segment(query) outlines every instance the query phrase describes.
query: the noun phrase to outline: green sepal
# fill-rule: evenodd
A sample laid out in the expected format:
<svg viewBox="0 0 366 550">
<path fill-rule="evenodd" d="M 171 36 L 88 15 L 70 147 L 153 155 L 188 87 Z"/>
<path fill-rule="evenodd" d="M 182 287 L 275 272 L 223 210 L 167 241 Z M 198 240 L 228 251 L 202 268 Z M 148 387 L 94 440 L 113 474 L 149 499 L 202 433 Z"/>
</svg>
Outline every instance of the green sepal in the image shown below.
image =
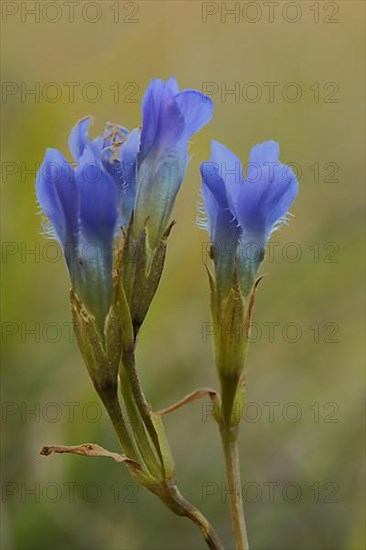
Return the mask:
<svg viewBox="0 0 366 550">
<path fill-rule="evenodd" d="M 164 479 L 168 481 L 169 480 L 174 479 L 175 472 L 175 468 L 174 461 L 170 448 L 166 434 L 163 422 L 162 416 L 151 411 L 151 418 L 155 428 L 159 443 L 159 446 L 164 468 Z"/>
<path fill-rule="evenodd" d="M 71 288 L 70 295 L 71 309 L 72 313 L 74 328 L 79 348 L 93 383 L 98 393 L 103 399 L 107 396 L 117 395 L 117 386 L 118 364 L 109 359 L 105 350 L 102 336 L 97 328 L 95 320 L 84 306 L 75 291 Z"/>
<path fill-rule="evenodd" d="M 205 266 L 208 277 L 210 288 L 211 311 L 211 314 L 214 325 L 216 327 L 218 326 L 219 318 L 219 311 L 217 298 L 216 285 L 215 279 L 211 271 L 207 265 L 206 263 Z"/>
<path fill-rule="evenodd" d="M 249 335 L 251 319 L 254 307 L 256 291 L 262 277 L 255 282 L 247 299 L 243 296 L 238 275 L 237 262 L 233 274 L 232 285 L 230 291 L 226 298 L 219 300 L 215 279 L 207 267 L 211 292 L 211 310 L 214 327 L 214 341 L 216 364 L 221 385 L 222 395 L 221 411 L 216 416 L 216 420 L 220 415 L 219 421 L 231 426 L 237 425 L 241 419 L 245 402 L 245 361 L 249 345 Z"/>
<path fill-rule="evenodd" d="M 233 284 L 228 296 L 223 302 L 219 317 L 219 325 L 215 329 L 218 361 L 218 366 L 220 375 L 234 376 L 240 374 L 242 370 L 248 341 L 243 331 L 245 315 L 245 300 L 241 292 L 235 273 L 234 272 Z"/>
<path fill-rule="evenodd" d="M 134 337 L 132 321 L 126 295 L 121 279 L 122 266 L 125 255 L 125 251 L 126 235 L 122 232 L 115 251 L 115 256 L 114 267 L 112 277 L 112 301 L 111 306 L 106 323 L 105 335 L 107 355 L 113 362 L 116 361 L 116 369 L 118 373 L 119 363 L 123 354 L 134 348 Z"/>
<path fill-rule="evenodd" d="M 148 242 L 148 237 L 146 227 L 143 228 L 136 240 L 132 236 L 131 225 L 128 231 L 125 245 L 122 278 L 131 314 L 135 338 L 146 316 L 159 284 L 165 262 L 167 242 L 168 237 L 175 222 L 173 221 L 168 227 L 154 250 L 150 249 Z"/>
<path fill-rule="evenodd" d="M 149 308 L 157 290 L 161 277 L 165 262 L 167 245 L 167 240 L 176 221 L 173 221 L 165 231 L 156 248 L 153 252 L 149 251 L 148 258 L 146 265 L 144 274 L 141 273 L 143 284 L 141 292 L 136 291 L 133 295 L 131 305 L 131 309 L 133 316 L 133 320 L 136 331 L 137 332 L 141 326 L 147 314 Z M 146 240 L 146 248 L 148 244 Z"/>
<path fill-rule="evenodd" d="M 106 320 L 105 333 L 105 343 L 106 353 L 111 365 L 111 369 L 115 371 L 118 374 L 119 363 L 122 352 L 122 340 L 123 334 L 121 324 L 120 302 L 118 288 L 113 290 L 113 297 L 111 306 Z M 119 287 L 119 282 L 117 284 Z"/>
</svg>

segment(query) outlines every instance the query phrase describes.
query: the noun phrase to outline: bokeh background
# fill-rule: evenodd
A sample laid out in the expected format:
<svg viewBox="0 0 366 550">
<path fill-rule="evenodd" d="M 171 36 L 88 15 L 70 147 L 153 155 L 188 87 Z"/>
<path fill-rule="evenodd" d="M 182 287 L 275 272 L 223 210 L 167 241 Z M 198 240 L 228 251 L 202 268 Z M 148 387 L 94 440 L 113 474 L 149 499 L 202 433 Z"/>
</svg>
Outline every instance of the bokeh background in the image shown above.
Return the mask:
<svg viewBox="0 0 366 550">
<path fill-rule="evenodd" d="M 140 123 L 140 102 L 150 78 L 176 76 L 181 86 L 201 89 L 209 84 L 215 104 L 215 118 L 191 143 L 192 160 L 173 215 L 178 222 L 172 234 L 164 276 L 141 334 L 138 352 L 139 370 L 149 399 L 155 408 L 164 407 L 201 385 L 218 388 L 209 339 L 202 332 L 209 319 L 209 293 L 203 261 L 207 235 L 195 225 L 200 184 L 199 163 L 208 157 L 211 138 L 229 145 L 245 162 L 252 144 L 271 138 L 280 141 L 283 162 L 296 162 L 301 169 L 300 191 L 290 224 L 273 237 L 276 247 L 261 269 L 268 274 L 259 291 L 255 315 L 258 335 L 248 358 L 248 406 L 240 437 L 244 499 L 252 549 L 361 550 L 364 546 L 364 512 L 363 299 L 364 57 L 364 3 L 356 1 L 276 3 L 272 20 L 265 2 L 228 2 L 170 1 L 106 2 L 76 4 L 72 23 L 65 2 L 42 2 L 39 19 L 23 10 L 34 9 L 35 2 L 2 2 L 3 155 L 2 160 L 2 316 L 3 462 L 2 549 L 7 550 L 64 549 L 183 550 L 205 547 L 195 526 L 167 512 L 153 496 L 131 484 L 127 469 L 109 461 L 70 456 L 39 457 L 38 452 L 43 443 L 75 444 L 90 441 L 118 451 L 117 439 L 94 393 L 70 331 L 67 273 L 55 247 L 41 235 L 34 192 L 34 172 L 48 146 L 67 152 L 67 137 L 76 120 L 91 113 L 96 118 L 93 130 L 97 136 L 107 119 L 132 128 Z M 233 548 L 222 455 L 217 429 L 202 400 L 165 418 L 174 453 L 181 490 L 208 515 L 228 548 Z M 273 99 L 268 96 L 268 82 L 276 82 Z M 74 99 L 66 83 L 76 83 Z M 240 6 L 236 17 L 224 11 Z M 224 93 L 239 87 L 240 97 Z M 268 323 L 274 323 L 274 338 L 270 337 Z M 37 95 L 24 94 L 38 87 Z"/>
</svg>

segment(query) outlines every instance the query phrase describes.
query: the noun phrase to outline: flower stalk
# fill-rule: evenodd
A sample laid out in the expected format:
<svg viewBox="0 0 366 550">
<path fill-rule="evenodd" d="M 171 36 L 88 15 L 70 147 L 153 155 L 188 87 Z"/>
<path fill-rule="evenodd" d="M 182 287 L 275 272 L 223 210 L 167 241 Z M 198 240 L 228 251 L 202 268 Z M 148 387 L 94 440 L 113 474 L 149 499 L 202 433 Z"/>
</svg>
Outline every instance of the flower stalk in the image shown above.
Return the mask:
<svg viewBox="0 0 366 550">
<path fill-rule="evenodd" d="M 214 265 L 214 275 L 207 267 L 211 292 L 211 313 L 215 329 L 213 335 L 216 365 L 221 387 L 221 402 L 219 414 L 214 416 L 219 425 L 225 460 L 231 514 L 237 550 L 249 550 L 241 491 L 241 481 L 238 442 L 239 425 L 245 403 L 246 391 L 245 362 L 249 345 L 250 326 L 259 279 L 255 278 L 264 257 L 265 246 L 273 231 L 285 221 L 288 210 L 297 195 L 298 187 L 295 175 L 291 169 L 279 161 L 279 145 L 271 140 L 258 145 L 252 149 L 246 175 L 239 159 L 224 145 L 214 141 L 211 147 L 211 160 L 201 164 L 202 190 L 206 219 L 202 222 L 209 233 L 211 246 L 210 255 Z"/>
<path fill-rule="evenodd" d="M 220 430 L 224 453 L 228 487 L 227 492 L 229 495 L 232 522 L 235 536 L 237 550 L 249 550 L 249 546 L 245 520 L 241 487 L 240 461 L 238 443 L 238 432 L 237 428 L 233 430 L 230 426 L 224 424 L 220 426 Z"/>
<path fill-rule="evenodd" d="M 144 395 L 135 366 L 134 364 L 132 369 L 128 369 L 129 375 L 133 372 L 132 390 L 128 394 L 124 388 L 125 403 L 128 410 L 133 416 L 134 422 L 143 423 L 144 431 L 133 430 L 140 443 L 140 450 L 145 460 L 147 465 L 158 479 L 152 484 L 148 484 L 147 488 L 157 496 L 171 511 L 177 515 L 186 517 L 192 521 L 199 527 L 208 547 L 213 550 L 223 550 L 223 547 L 215 531 L 205 516 L 194 506 L 182 496 L 177 487 L 175 480 L 174 464 L 160 415 L 153 412 Z M 152 442 L 156 445 L 157 455 L 152 452 Z M 129 386 L 121 380 L 121 388 Z M 157 467 L 156 462 L 158 457 L 162 460 Z M 120 376 L 123 372 L 126 377 L 126 370 L 120 370 Z"/>
<path fill-rule="evenodd" d="M 129 133 L 125 128 L 107 123 L 104 135 L 94 139 L 89 138 L 90 117 L 82 119 L 72 130 L 69 140 L 69 147 L 77 166 L 73 166 L 55 149 L 48 150 L 37 177 L 36 188 L 38 201 L 49 222 L 48 232 L 59 241 L 64 253 L 72 285 L 70 296 L 71 308 L 78 345 L 95 389 L 102 401 L 115 429 L 124 454 L 110 453 L 93 444 L 74 446 L 46 446 L 43 454 L 68 452 L 90 456 L 107 456 L 126 464 L 136 481 L 156 495 L 173 513 L 188 517 L 198 525 L 209 547 L 218 550 L 223 546 L 206 518 L 180 494 L 176 486 L 174 465 L 161 416 L 154 413 L 144 394 L 135 363 L 137 337 L 158 287 L 164 266 L 168 238 L 174 222 L 169 223 L 175 200 L 183 180 L 188 160 L 188 144 L 190 137 L 211 119 L 213 106 L 212 100 L 195 90 L 180 90 L 174 78 L 165 82 L 155 79 L 148 87 L 142 105 L 142 126 Z M 90 248 L 94 250 L 94 257 L 90 257 Z"/>
<path fill-rule="evenodd" d="M 73 129 L 69 138 L 69 147 L 75 163 L 71 165 L 57 149 L 48 149 L 36 181 L 37 200 L 48 220 L 47 232 L 59 242 L 64 254 L 71 281 L 70 304 L 78 346 L 95 389 L 111 420 L 124 454 L 112 453 L 91 443 L 74 446 L 45 446 L 40 454 L 70 453 L 88 456 L 104 456 L 126 464 L 135 480 L 158 497 L 175 514 L 189 518 L 198 526 L 209 548 L 219 550 L 223 548 L 213 528 L 200 511 L 182 496 L 176 485 L 174 464 L 162 419 L 162 415 L 207 394 L 212 399 L 214 417 L 219 426 L 224 452 L 231 512 L 237 550 L 249 550 L 242 499 L 238 441 L 239 425 L 245 402 L 246 380 L 244 367 L 249 345 L 249 334 L 257 287 L 260 280 L 256 276 L 264 256 L 265 247 L 273 231 L 286 221 L 288 210 L 297 195 L 298 185 L 293 170 L 279 161 L 279 145 L 273 141 L 263 142 L 252 149 L 246 176 L 238 158 L 222 144 L 212 141 L 211 160 L 201 164 L 202 190 L 206 219 L 205 226 L 209 232 L 214 273 L 208 272 L 211 291 L 211 308 L 216 366 L 221 387 L 221 396 L 209 388 L 197 390 L 176 404 L 156 414 L 146 399 L 136 366 L 135 355 L 139 332 L 157 290 L 164 267 L 168 238 L 175 222 L 170 222 L 175 200 L 183 180 L 188 161 L 188 142 L 211 119 L 213 108 L 212 100 L 195 90 L 180 90 L 175 78 L 164 82 L 155 78 L 150 84 L 142 101 L 142 124 L 130 132 L 122 126 L 107 123 L 104 134 L 94 139 L 89 138 L 90 117 L 82 119 Z"/>
</svg>

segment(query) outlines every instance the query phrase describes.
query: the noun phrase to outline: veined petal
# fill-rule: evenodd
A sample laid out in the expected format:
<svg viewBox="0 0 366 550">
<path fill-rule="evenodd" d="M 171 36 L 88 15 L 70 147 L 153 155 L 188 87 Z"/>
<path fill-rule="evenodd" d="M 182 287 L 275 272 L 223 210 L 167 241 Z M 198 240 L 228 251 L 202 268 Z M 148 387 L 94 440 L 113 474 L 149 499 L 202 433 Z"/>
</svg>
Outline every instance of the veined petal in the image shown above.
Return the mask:
<svg viewBox="0 0 366 550">
<path fill-rule="evenodd" d="M 216 162 L 210 161 L 201 163 L 201 173 L 202 179 L 205 185 L 210 191 L 215 198 L 217 202 L 221 207 L 225 209 L 229 208 L 229 206 L 226 193 L 225 184 L 223 180 L 220 175 L 220 167 Z"/>
<path fill-rule="evenodd" d="M 164 88 L 164 82 L 159 79 L 153 79 L 146 91 L 142 103 L 142 121 L 141 144 L 141 150 L 142 156 L 146 155 L 149 149 L 153 146 L 156 134 L 157 134 L 159 123 L 161 100 Z"/>
<path fill-rule="evenodd" d="M 63 248 L 67 241 L 73 238 L 78 234 L 78 223 L 77 219 L 78 201 L 77 190 L 74 175 L 74 171 L 64 156 L 56 149 L 47 149 L 45 158 L 38 172 L 36 180 L 36 192 L 39 203 L 43 211 L 49 219 L 53 227 L 56 236 Z"/>
<path fill-rule="evenodd" d="M 88 134 L 90 124 L 92 120 L 92 117 L 86 117 L 77 122 L 77 124 L 73 128 L 69 136 L 68 143 L 70 151 L 76 161 L 78 161 L 84 151 L 85 147 L 90 141 Z"/>
<path fill-rule="evenodd" d="M 61 153 L 54 149 L 47 149 L 44 160 L 37 174 L 36 181 L 36 193 L 38 202 L 43 212 L 48 218 L 51 223 L 57 239 L 62 245 L 66 239 L 66 222 L 63 209 L 57 191 L 57 182 L 60 177 L 56 172 L 59 170 L 59 160 Z M 61 177 L 63 172 L 61 170 Z"/>
<path fill-rule="evenodd" d="M 212 243 L 219 243 L 224 242 L 227 244 L 231 245 L 231 250 L 234 251 L 238 243 L 240 231 L 237 221 L 233 216 L 229 208 L 225 207 L 219 202 L 209 186 L 207 184 L 205 180 L 203 180 L 202 187 L 202 194 L 204 203 L 204 207 L 208 223 L 208 228 Z"/>
<path fill-rule="evenodd" d="M 247 171 L 247 176 L 239 196 L 237 211 L 238 219 L 243 231 L 240 246 L 240 255 L 239 270 L 245 293 L 249 293 L 257 272 L 264 256 L 265 246 L 278 221 L 286 215 L 298 192 L 298 185 L 296 177 L 291 168 L 280 162 L 279 157 L 279 147 L 277 143 L 270 141 L 255 146 L 252 150 L 250 156 L 250 166 Z"/>
<path fill-rule="evenodd" d="M 267 195 L 265 203 L 268 210 L 267 219 L 267 225 L 271 232 L 276 222 L 287 214 L 290 208 L 295 200 L 298 193 L 298 184 L 296 176 L 291 167 L 290 167 L 282 163 L 275 168 L 273 182 L 271 192 Z"/>
<path fill-rule="evenodd" d="M 183 179 L 187 163 L 188 138 L 198 130 L 212 117 L 212 102 L 207 97 L 207 102 L 203 101 L 204 96 L 198 92 L 193 90 L 179 91 L 178 85 L 175 79 L 170 79 L 165 83 L 160 80 L 153 80 L 148 88 L 143 100 L 143 119 L 140 151 L 138 155 L 138 171 L 134 218 L 135 234 L 139 233 L 144 225 L 147 225 L 150 245 L 154 247 L 164 231 L 169 220 L 176 196 Z"/>
<path fill-rule="evenodd" d="M 159 122 L 156 134 L 155 135 L 155 142 L 154 146 L 159 153 L 160 154 L 170 153 L 168 152 L 176 146 L 183 135 L 185 127 L 185 121 L 180 109 L 171 90 L 168 86 L 165 86 L 162 94 L 160 107 Z"/>
<path fill-rule="evenodd" d="M 219 173 L 224 185 L 228 204 L 234 216 L 237 216 L 237 207 L 240 193 L 244 182 L 242 165 L 238 157 L 228 148 L 222 144 L 216 141 L 212 141 L 211 146 L 211 161 L 215 163 L 218 167 Z"/>
<path fill-rule="evenodd" d="M 78 235 L 79 231 L 78 220 L 78 193 L 73 169 L 63 155 L 56 149 L 47 149 L 45 158 L 38 172 L 36 180 L 36 192 L 38 200 L 42 210 L 49 220 L 55 236 L 62 247 L 66 261 L 70 273 L 71 281 L 75 280 L 77 268 L 75 253 L 78 243 Z"/>
<path fill-rule="evenodd" d="M 201 163 L 202 185 L 202 194 L 204 211 L 207 224 L 202 227 L 207 228 L 210 238 L 211 242 L 215 241 L 217 219 L 219 207 L 219 203 L 215 196 L 213 192 L 206 182 L 205 176 L 203 174 L 206 169 L 205 165 L 209 163 Z"/>
<path fill-rule="evenodd" d="M 239 221 L 246 233 L 251 237 L 264 245 L 268 239 L 274 224 L 285 215 L 295 199 L 298 192 L 298 185 L 296 177 L 292 169 L 279 161 L 279 147 L 277 143 L 270 141 L 253 147 L 250 157 L 251 168 L 247 172 L 247 177 L 240 193 L 237 211 Z"/>
<path fill-rule="evenodd" d="M 147 156 L 152 149 L 156 152 L 163 153 L 176 145 L 182 135 L 184 128 L 184 118 L 175 100 L 171 87 L 165 84 L 162 80 L 154 79 L 151 83 L 146 92 L 143 100 L 142 117 L 141 147 L 140 162 Z"/>
<path fill-rule="evenodd" d="M 229 208 L 222 205 L 215 194 L 212 192 L 205 179 L 203 179 L 202 188 L 202 194 L 204 203 L 204 207 L 208 223 L 208 228 L 210 236 L 210 240 L 213 246 L 213 253 L 215 268 L 217 289 L 220 296 L 226 296 L 232 286 L 235 258 L 240 236 L 240 229 Z"/>
<path fill-rule="evenodd" d="M 76 178 L 80 199 L 80 227 L 84 237 L 88 240 L 94 241 L 97 240 L 106 245 L 106 248 L 110 247 L 113 239 L 117 217 L 117 194 L 116 187 L 112 179 L 105 171 L 102 165 L 96 157 L 91 147 L 86 146 L 80 160 L 79 165 L 76 170 Z"/>
<path fill-rule="evenodd" d="M 104 170 L 90 146 L 86 146 L 80 160 L 76 173 L 76 179 L 79 191 L 80 201 L 80 246 L 79 250 L 80 258 L 80 273 L 78 283 L 78 289 L 84 302 L 95 317 L 99 326 L 103 329 L 105 319 L 109 309 L 111 300 L 112 282 L 113 246 L 117 215 L 117 192 L 115 183 L 112 179 Z"/>
<path fill-rule="evenodd" d="M 136 127 L 129 135 L 126 141 L 121 148 L 120 157 L 122 188 L 120 196 L 120 209 L 121 223 L 123 227 L 127 227 L 129 223 L 134 205 L 136 193 L 137 165 L 137 157 L 140 146 L 140 130 Z"/>
<path fill-rule="evenodd" d="M 181 148 L 171 151 L 167 154 L 157 158 L 149 155 L 142 163 L 139 167 L 138 174 L 138 183 L 136 195 L 134 214 L 134 224 L 138 233 L 146 223 L 148 231 L 148 237 L 151 248 L 155 248 L 160 238 L 164 232 L 169 221 L 176 197 L 182 182 L 188 160 L 186 151 Z"/>
</svg>

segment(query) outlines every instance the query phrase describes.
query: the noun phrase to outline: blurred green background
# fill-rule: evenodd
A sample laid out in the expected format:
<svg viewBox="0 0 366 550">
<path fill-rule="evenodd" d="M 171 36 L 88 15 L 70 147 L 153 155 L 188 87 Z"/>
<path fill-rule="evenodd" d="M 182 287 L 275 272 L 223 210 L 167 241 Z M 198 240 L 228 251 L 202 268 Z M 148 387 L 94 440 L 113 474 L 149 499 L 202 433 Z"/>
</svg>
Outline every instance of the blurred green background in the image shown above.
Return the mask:
<svg viewBox="0 0 366 550">
<path fill-rule="evenodd" d="M 241 13 L 225 16 L 225 2 L 153 1 L 76 3 L 73 23 L 64 2 L 42 2 L 39 20 L 23 11 L 34 7 L 35 2 L 2 2 L 3 118 L 2 194 L 3 280 L 2 288 L 3 464 L 2 549 L 7 550 L 63 549 L 197 549 L 205 547 L 196 527 L 166 511 L 154 496 L 133 486 L 125 468 L 109 461 L 70 456 L 39 457 L 38 452 L 43 443 L 75 444 L 90 441 L 118 451 L 117 439 L 96 397 L 70 332 L 67 273 L 61 260 L 53 261 L 56 248 L 42 236 L 34 192 L 34 171 L 43 158 L 45 147 L 56 147 L 67 153 L 68 134 L 76 120 L 90 113 L 97 118 L 93 130 L 97 136 L 107 119 L 132 128 L 140 123 L 140 101 L 151 78 L 176 76 L 181 86 L 199 89 L 209 82 L 215 103 L 215 118 L 191 143 L 192 160 L 173 215 L 178 222 L 173 232 L 162 282 L 142 331 L 138 351 L 139 370 L 149 399 L 157 410 L 200 386 L 218 387 L 209 339 L 203 333 L 209 319 L 209 294 L 202 254 L 208 236 L 195 225 L 200 184 L 199 163 L 208 157 L 211 138 L 224 142 L 246 162 L 251 145 L 270 138 L 280 141 L 283 162 L 295 162 L 301 167 L 300 192 L 291 223 L 272 238 L 277 245 L 261 270 L 269 274 L 260 288 L 255 314 L 258 337 L 251 349 L 248 364 L 248 406 L 240 437 L 244 499 L 252 549 L 357 550 L 364 548 L 363 533 L 364 494 L 363 481 L 364 430 L 363 383 L 363 251 L 364 105 L 364 3 L 359 1 L 277 3 L 271 23 L 268 4 L 260 2 L 237 2 Z M 233 548 L 222 456 L 216 423 L 205 414 L 206 400 L 171 414 L 166 420 L 182 492 L 208 515 L 228 548 Z M 276 82 L 272 102 L 267 82 Z M 24 91 L 39 86 L 37 95 L 24 95 Z M 224 95 L 235 87 L 241 96 Z M 74 83 L 74 99 L 65 83 Z M 273 339 L 266 323 L 275 323 Z M 92 102 L 96 89 L 102 97 Z"/>
</svg>

